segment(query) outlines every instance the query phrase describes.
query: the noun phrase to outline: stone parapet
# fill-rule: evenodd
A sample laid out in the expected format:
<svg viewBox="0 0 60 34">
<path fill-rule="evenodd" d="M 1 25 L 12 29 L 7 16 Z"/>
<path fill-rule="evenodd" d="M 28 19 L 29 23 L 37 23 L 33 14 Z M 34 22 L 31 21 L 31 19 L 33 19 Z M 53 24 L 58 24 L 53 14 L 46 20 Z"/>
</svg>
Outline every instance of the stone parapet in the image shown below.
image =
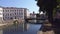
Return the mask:
<svg viewBox="0 0 60 34">
<path fill-rule="evenodd" d="M 55 34 L 53 30 L 49 31 L 45 31 L 47 32 L 39 31 L 36 33 L 38 34 Z"/>
</svg>

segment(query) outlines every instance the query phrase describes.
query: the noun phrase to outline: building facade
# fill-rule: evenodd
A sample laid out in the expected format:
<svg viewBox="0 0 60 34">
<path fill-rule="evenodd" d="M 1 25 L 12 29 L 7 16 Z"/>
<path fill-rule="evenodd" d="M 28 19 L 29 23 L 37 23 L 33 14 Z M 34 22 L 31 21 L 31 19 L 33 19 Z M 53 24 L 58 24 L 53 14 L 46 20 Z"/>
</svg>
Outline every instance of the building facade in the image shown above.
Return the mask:
<svg viewBox="0 0 60 34">
<path fill-rule="evenodd" d="M 36 13 L 34 12 L 32 13 L 30 13 L 30 18 L 36 18 Z"/>
<path fill-rule="evenodd" d="M 27 17 L 28 15 L 28 11 L 30 11 L 26 8 L 22 8 L 12 7 L 0 7 L 0 21 L 3 20 L 8 20 L 19 19 L 23 19 Z"/>
<path fill-rule="evenodd" d="M 36 14 L 33 10 L 33 13 L 30 13 L 30 18 L 36 18 Z M 30 20 L 31 23 L 36 23 L 36 20 Z"/>
</svg>

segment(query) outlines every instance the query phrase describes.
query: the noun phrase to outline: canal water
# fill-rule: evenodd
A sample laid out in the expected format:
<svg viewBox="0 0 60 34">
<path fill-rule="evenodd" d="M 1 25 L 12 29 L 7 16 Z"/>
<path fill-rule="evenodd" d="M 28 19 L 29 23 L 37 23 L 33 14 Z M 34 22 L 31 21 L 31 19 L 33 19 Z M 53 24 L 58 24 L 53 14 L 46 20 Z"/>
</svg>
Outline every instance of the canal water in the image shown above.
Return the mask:
<svg viewBox="0 0 60 34">
<path fill-rule="evenodd" d="M 41 26 L 40 24 L 31 24 L 27 23 L 29 24 L 17 25 L 16 26 L 14 25 L 10 26 L 2 29 L 0 29 L 0 34 L 37 34 L 37 33 L 39 30 Z"/>
</svg>

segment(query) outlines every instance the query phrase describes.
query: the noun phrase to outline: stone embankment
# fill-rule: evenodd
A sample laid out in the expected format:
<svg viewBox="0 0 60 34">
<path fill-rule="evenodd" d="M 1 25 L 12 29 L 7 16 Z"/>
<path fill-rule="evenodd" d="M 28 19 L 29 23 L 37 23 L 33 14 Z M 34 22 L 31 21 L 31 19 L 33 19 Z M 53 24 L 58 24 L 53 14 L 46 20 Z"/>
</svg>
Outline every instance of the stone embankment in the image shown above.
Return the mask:
<svg viewBox="0 0 60 34">
<path fill-rule="evenodd" d="M 15 20 L 8 20 L 0 22 L 0 28 L 4 28 L 8 26 L 13 25 Z M 17 20 L 19 25 L 20 24 L 25 21 L 20 22 L 22 21 L 21 20 Z"/>
</svg>

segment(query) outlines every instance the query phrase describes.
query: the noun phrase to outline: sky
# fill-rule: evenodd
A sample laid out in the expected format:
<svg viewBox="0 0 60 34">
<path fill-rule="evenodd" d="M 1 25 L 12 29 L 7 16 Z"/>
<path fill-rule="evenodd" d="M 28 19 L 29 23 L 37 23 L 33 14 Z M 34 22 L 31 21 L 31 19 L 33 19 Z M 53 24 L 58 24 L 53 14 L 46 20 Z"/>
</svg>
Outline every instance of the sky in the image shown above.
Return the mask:
<svg viewBox="0 0 60 34">
<path fill-rule="evenodd" d="M 36 4 L 37 2 L 34 0 L 0 0 L 0 6 L 7 7 L 14 7 L 25 8 L 29 9 L 29 10 L 31 14 L 34 10 L 35 13 L 37 13 L 39 8 Z"/>
</svg>

